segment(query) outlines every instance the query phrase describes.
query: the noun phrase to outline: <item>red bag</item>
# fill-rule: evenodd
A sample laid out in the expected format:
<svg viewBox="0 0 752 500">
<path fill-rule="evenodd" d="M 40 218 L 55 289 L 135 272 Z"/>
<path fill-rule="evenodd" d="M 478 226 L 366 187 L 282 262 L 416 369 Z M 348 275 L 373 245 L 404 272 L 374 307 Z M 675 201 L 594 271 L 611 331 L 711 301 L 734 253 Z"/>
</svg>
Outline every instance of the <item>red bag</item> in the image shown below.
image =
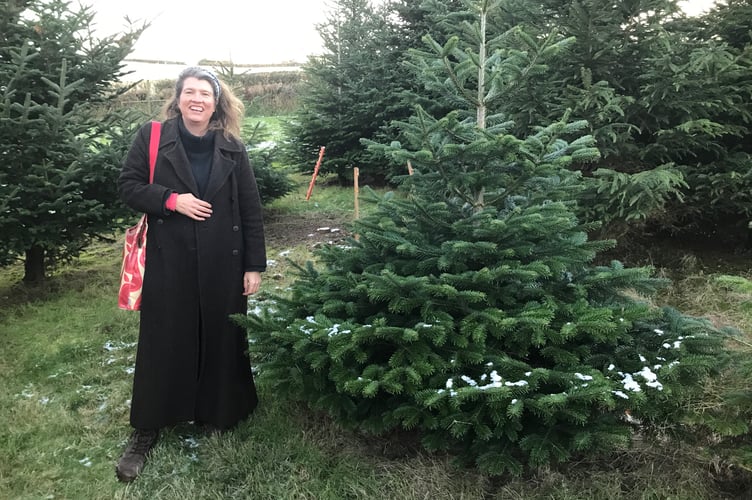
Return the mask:
<svg viewBox="0 0 752 500">
<path fill-rule="evenodd" d="M 118 301 L 119 308 L 126 310 L 140 310 L 141 298 L 146 252 L 146 237 L 148 226 L 146 213 L 144 214 L 136 225 L 127 229 L 125 235 Z M 161 123 L 153 120 L 151 127 L 150 145 L 149 149 L 150 183 L 153 183 L 154 169 L 159 143 Z"/>
</svg>

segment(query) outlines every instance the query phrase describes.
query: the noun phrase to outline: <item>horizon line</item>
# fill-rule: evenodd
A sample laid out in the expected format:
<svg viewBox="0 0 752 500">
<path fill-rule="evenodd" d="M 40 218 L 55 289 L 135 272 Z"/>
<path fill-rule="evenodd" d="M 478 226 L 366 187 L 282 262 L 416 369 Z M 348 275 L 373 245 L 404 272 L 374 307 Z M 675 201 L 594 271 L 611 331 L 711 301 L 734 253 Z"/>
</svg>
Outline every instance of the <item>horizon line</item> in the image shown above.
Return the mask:
<svg viewBox="0 0 752 500">
<path fill-rule="evenodd" d="M 225 65 L 239 67 L 296 67 L 301 66 L 305 64 L 294 60 L 271 63 L 239 63 L 231 61 L 204 58 L 199 61 L 199 65 Z M 147 59 L 141 58 L 125 58 L 122 62 L 131 62 L 152 64 L 177 65 L 184 65 L 188 66 L 191 65 L 183 61 Z"/>
</svg>

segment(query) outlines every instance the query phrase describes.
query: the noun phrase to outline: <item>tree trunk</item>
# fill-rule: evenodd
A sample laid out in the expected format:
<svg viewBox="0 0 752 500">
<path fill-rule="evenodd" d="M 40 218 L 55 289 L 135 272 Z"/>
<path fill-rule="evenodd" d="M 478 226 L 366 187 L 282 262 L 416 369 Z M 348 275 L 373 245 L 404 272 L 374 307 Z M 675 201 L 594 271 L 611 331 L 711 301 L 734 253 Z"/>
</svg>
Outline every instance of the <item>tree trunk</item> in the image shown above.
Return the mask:
<svg viewBox="0 0 752 500">
<path fill-rule="evenodd" d="M 477 115 L 477 126 L 481 129 L 486 129 L 486 113 L 487 113 L 485 84 L 487 49 L 486 44 L 487 16 L 488 14 L 485 5 L 480 14 L 480 27 L 479 31 L 481 37 L 478 50 L 478 72 Z"/>
<path fill-rule="evenodd" d="M 30 284 L 40 283 L 45 280 L 45 264 L 44 260 L 45 254 L 43 247 L 35 245 L 25 251 L 25 273 L 23 281 Z"/>
</svg>

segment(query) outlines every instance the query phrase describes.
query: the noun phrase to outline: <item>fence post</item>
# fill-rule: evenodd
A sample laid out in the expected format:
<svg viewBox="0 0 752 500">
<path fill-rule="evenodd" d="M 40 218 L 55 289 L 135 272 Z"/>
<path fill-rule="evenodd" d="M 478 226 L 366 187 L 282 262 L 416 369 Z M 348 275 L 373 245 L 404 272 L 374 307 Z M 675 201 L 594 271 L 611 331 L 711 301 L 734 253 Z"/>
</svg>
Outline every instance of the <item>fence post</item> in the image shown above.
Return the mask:
<svg viewBox="0 0 752 500">
<path fill-rule="evenodd" d="M 319 171 L 323 156 L 325 151 L 325 147 L 323 145 L 320 149 L 319 156 L 315 166 L 313 174 L 306 194 L 306 201 L 309 201 L 314 185 L 315 181 Z"/>
<path fill-rule="evenodd" d="M 355 219 L 359 219 L 359 168 L 354 166 L 354 199 Z"/>
<path fill-rule="evenodd" d="M 355 220 L 359 219 L 359 168 L 354 166 L 354 200 Z M 356 232 L 355 236 L 355 240 L 357 241 L 359 240 L 359 236 Z"/>
</svg>

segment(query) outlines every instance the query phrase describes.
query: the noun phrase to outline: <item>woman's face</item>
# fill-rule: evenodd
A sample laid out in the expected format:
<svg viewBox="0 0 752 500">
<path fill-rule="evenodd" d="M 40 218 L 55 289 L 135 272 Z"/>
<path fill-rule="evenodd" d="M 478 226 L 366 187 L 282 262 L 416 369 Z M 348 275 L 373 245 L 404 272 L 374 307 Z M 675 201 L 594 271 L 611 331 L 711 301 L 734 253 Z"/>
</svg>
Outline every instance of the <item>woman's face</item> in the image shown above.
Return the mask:
<svg viewBox="0 0 752 500">
<path fill-rule="evenodd" d="M 214 94 L 212 85 L 208 81 L 192 77 L 187 77 L 183 83 L 183 88 L 179 98 L 178 106 L 186 125 L 190 125 L 203 128 L 207 126 L 216 108 Z"/>
</svg>

